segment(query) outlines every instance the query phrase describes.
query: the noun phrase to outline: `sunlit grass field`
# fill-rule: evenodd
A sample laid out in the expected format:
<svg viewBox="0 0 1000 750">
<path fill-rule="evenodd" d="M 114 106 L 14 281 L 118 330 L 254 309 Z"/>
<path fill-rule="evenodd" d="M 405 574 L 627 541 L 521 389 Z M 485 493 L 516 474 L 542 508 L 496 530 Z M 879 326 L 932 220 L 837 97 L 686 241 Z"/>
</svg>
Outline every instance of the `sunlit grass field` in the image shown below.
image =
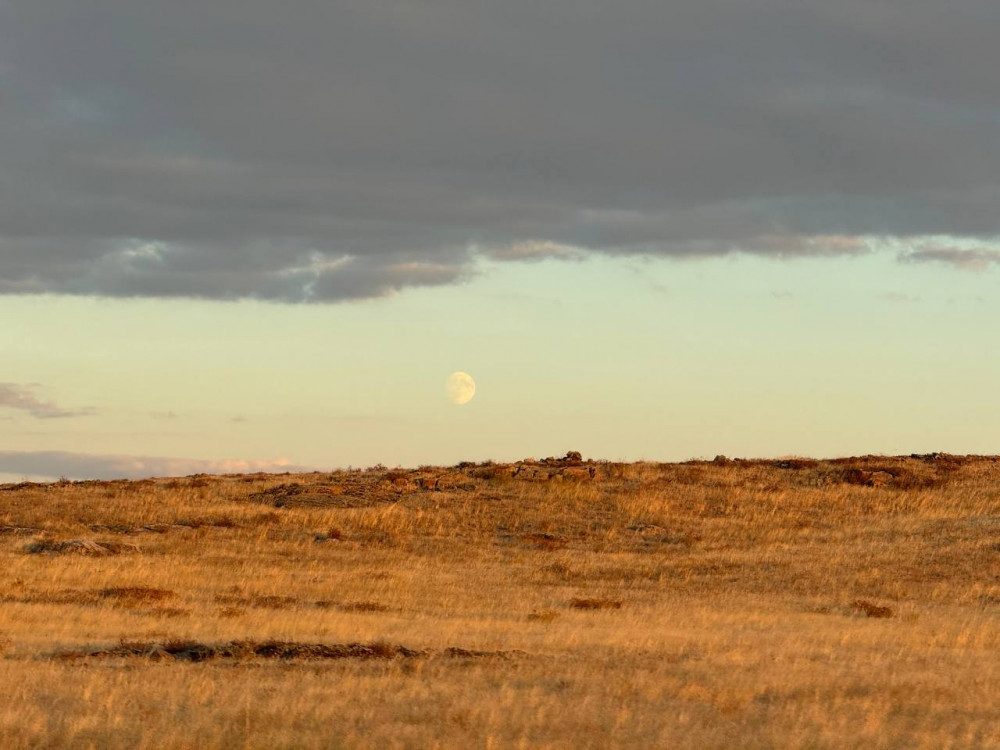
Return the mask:
<svg viewBox="0 0 1000 750">
<path fill-rule="evenodd" d="M 1000 748 L 1000 459 L 940 455 L 900 458 L 614 464 L 584 461 L 571 453 L 568 459 L 280 476 L 264 475 L 0 486 L 0 748 L 736 748 Z"/>
</svg>

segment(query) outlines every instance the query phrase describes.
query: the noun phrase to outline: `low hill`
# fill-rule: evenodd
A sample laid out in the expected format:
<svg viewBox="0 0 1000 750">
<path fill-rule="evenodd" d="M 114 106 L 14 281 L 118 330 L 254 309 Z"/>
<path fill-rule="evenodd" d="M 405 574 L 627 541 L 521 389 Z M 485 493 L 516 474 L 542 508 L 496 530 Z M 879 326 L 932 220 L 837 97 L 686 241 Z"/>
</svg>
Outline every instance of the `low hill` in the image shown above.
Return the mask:
<svg viewBox="0 0 1000 750">
<path fill-rule="evenodd" d="M 589 747 L 756 748 L 787 747 L 1000 747 L 1000 458 L 940 454 L 840 459 L 716 460 L 674 464 L 601 462 L 570 455 L 522 462 L 284 475 L 245 475 L 0 485 L 0 683 L 0 734 L 5 748 L 52 747 Z"/>
</svg>

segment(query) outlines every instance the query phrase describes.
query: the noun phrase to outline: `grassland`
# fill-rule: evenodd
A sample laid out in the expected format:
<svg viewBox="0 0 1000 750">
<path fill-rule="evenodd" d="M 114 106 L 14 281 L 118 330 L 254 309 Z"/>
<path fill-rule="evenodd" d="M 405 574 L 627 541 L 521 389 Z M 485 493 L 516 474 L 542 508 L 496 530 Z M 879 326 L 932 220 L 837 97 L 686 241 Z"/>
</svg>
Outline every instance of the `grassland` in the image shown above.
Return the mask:
<svg viewBox="0 0 1000 750">
<path fill-rule="evenodd" d="M 935 455 L 902 458 L 618 464 L 566 461 L 277 476 L 262 475 L 0 486 L 0 748 L 502 748 L 1000 748 L 1000 459 Z"/>
</svg>

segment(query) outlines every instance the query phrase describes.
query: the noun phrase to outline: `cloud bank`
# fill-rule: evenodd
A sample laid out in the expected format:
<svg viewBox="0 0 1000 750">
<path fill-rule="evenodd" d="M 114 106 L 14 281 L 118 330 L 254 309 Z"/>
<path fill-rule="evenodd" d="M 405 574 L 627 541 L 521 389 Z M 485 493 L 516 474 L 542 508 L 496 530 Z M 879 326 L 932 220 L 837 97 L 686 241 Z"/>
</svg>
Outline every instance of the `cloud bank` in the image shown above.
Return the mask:
<svg viewBox="0 0 1000 750">
<path fill-rule="evenodd" d="M 18 452 L 10 451 L 0 451 L 0 473 L 56 478 L 63 477 L 74 479 L 137 479 L 153 477 L 185 476 L 198 473 L 217 474 L 267 472 L 273 473 L 311 471 L 308 467 L 298 466 L 284 459 L 258 461 L 233 459 L 225 460 L 213 460 L 117 455 L 102 455 L 57 451 Z"/>
<path fill-rule="evenodd" d="M 386 295 L 407 287 L 452 284 L 470 276 L 478 253 L 513 262 L 594 252 L 706 257 L 735 252 L 786 256 L 864 252 L 870 236 L 908 240 L 932 235 L 989 241 L 1000 235 L 999 44 L 1000 6 L 993 0 L 946 5 L 934 0 L 683 0 L 679 2 L 559 0 L 492 3 L 295 0 L 179 0 L 163 3 L 10 0 L 0 3 L 0 293 L 54 293 L 324 302 Z"/>
</svg>

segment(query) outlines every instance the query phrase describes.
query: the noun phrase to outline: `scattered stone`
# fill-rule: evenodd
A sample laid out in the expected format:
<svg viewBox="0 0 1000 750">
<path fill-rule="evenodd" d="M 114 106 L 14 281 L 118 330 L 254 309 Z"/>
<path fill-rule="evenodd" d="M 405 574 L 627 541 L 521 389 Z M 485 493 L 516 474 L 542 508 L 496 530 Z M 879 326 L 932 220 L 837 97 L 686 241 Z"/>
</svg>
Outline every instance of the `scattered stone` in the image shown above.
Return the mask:
<svg viewBox="0 0 1000 750">
<path fill-rule="evenodd" d="M 591 460 L 584 461 L 581 454 L 576 451 L 570 451 L 563 457 L 550 457 L 537 461 L 533 459 L 525 459 L 516 463 L 510 467 L 510 475 L 520 480 L 543 482 L 554 480 L 559 481 L 583 481 L 596 479 L 598 475 L 597 465 Z"/>
<path fill-rule="evenodd" d="M 418 487 L 425 490 L 433 490 L 437 489 L 438 483 L 438 475 L 423 475 L 416 478 L 415 482 Z"/>
<path fill-rule="evenodd" d="M 549 477 L 549 473 L 546 469 L 538 467 L 535 463 L 521 463 L 516 466 L 513 476 L 519 479 L 524 480 L 547 481 Z"/>
</svg>

